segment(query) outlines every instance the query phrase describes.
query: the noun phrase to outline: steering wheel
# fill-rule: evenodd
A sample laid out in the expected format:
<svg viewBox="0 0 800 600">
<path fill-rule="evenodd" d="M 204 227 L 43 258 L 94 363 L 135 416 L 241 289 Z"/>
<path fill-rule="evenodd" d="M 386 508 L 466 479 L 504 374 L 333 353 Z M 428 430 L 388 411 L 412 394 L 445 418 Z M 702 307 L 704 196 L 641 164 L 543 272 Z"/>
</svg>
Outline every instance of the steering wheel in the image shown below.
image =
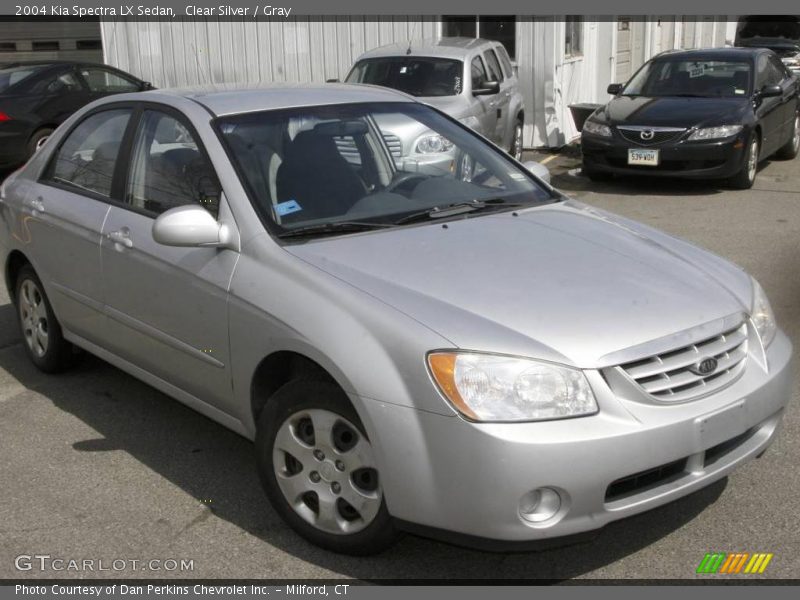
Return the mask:
<svg viewBox="0 0 800 600">
<path fill-rule="evenodd" d="M 427 178 L 428 176 L 413 172 L 401 172 L 403 173 L 398 173 L 386 187 L 384 191 L 393 192 L 398 188 L 405 185 L 409 182 L 418 179 L 421 181 Z"/>
</svg>

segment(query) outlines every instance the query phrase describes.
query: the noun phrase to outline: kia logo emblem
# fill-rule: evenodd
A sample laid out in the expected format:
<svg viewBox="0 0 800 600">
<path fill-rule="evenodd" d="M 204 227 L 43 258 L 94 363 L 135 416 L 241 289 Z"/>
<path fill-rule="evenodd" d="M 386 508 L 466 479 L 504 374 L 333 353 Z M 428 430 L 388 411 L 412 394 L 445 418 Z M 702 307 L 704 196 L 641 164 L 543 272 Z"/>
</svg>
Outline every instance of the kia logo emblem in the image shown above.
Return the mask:
<svg viewBox="0 0 800 600">
<path fill-rule="evenodd" d="M 655 134 L 653 130 L 644 130 L 640 132 L 640 138 L 643 140 L 648 141 L 653 139 Z"/>
<path fill-rule="evenodd" d="M 717 369 L 718 365 L 718 361 L 713 357 L 709 357 L 704 359 L 693 365 L 690 369 L 690 371 L 697 375 L 708 375 L 712 373 Z"/>
</svg>

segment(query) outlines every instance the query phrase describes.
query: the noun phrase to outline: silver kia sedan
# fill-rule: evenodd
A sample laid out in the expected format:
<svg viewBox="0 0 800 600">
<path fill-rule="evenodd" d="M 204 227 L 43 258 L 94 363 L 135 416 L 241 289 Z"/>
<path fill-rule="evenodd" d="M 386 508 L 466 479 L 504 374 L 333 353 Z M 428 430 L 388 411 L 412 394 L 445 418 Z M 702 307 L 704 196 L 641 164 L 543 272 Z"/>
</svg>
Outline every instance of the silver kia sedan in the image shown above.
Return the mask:
<svg viewBox="0 0 800 600">
<path fill-rule="evenodd" d="M 587 532 L 694 492 L 765 452 L 777 430 L 790 394 L 791 343 L 777 327 L 764 290 L 741 269 L 710 253 L 653 229 L 566 198 L 464 125 L 393 90 L 366 86 L 328 85 L 277 88 L 165 90 L 116 96 L 93 103 L 66 121 L 27 165 L 4 182 L 0 195 L 0 259 L 30 359 L 46 373 L 73 365 L 81 350 L 93 353 L 254 442 L 260 479 L 274 508 L 300 535 L 327 549 L 354 554 L 378 553 L 406 530 L 480 547 L 529 547 L 551 538 Z M 430 129 L 455 148 L 453 164 L 436 173 L 399 169 L 377 124 L 388 119 Z M 461 154 L 475 166 L 467 179 L 458 169 Z"/>
</svg>

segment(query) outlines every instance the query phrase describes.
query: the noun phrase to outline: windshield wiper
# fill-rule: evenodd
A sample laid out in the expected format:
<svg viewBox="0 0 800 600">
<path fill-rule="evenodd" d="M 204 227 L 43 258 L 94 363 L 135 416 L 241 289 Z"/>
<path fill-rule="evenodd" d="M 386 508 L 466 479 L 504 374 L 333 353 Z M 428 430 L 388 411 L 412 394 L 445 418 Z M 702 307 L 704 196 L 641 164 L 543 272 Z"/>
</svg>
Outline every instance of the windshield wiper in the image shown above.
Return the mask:
<svg viewBox="0 0 800 600">
<path fill-rule="evenodd" d="M 304 226 L 282 232 L 276 235 L 280 238 L 307 237 L 318 235 L 349 233 L 368 231 L 395 226 L 393 224 L 352 221 L 340 221 L 336 222 L 323 223 Z"/>
<path fill-rule="evenodd" d="M 412 213 L 395 221 L 394 225 L 401 225 L 410 223 L 449 217 L 473 212 L 489 208 L 496 208 L 500 207 L 509 208 L 519 207 L 522 204 L 508 202 L 501 198 L 491 198 L 493 199 L 479 200 L 451 204 L 441 208 L 437 206 L 423 211 Z"/>
</svg>

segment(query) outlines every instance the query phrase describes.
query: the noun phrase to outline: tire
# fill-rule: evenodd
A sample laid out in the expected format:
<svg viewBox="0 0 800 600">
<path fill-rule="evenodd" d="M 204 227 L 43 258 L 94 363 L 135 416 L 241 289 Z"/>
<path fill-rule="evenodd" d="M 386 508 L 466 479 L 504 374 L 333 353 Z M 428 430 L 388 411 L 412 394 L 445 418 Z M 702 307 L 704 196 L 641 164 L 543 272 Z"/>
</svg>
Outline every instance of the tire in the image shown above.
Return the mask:
<svg viewBox="0 0 800 600">
<path fill-rule="evenodd" d="M 800 112 L 795 117 L 793 128 L 792 135 L 785 145 L 780 148 L 776 153 L 776 157 L 780 159 L 789 160 L 795 159 L 800 151 Z"/>
<path fill-rule="evenodd" d="M 523 140 L 524 120 L 518 117 L 515 123 L 514 130 L 509 150 L 509 154 L 517 161 L 521 162 L 523 150 Z"/>
<path fill-rule="evenodd" d="M 730 183 L 733 188 L 743 190 L 752 188 L 756 177 L 760 147 L 759 139 L 754 133 L 749 139 L 747 145 L 747 150 L 744 157 L 742 168 L 736 175 L 731 178 Z"/>
<path fill-rule="evenodd" d="M 372 555 L 387 549 L 399 539 L 400 535 L 387 509 L 380 485 L 380 479 L 374 464 L 372 448 L 361 421 L 343 391 L 333 383 L 307 380 L 294 380 L 281 387 L 269 400 L 258 419 L 255 445 L 259 476 L 270 502 L 287 524 L 308 541 L 328 550 L 349 555 Z M 320 439 L 320 433 L 324 431 L 330 434 Z"/>
<path fill-rule="evenodd" d="M 590 168 L 584 163 L 582 167 L 582 173 L 587 177 L 593 182 L 605 182 L 609 181 L 613 178 L 613 174 L 599 171 Z"/>
<path fill-rule="evenodd" d="M 49 137 L 53 133 L 54 129 L 50 128 L 43 128 L 36 131 L 30 139 L 27 148 L 27 158 L 29 159 L 33 156 Z"/>
<path fill-rule="evenodd" d="M 15 302 L 18 320 L 23 338 L 23 345 L 29 357 L 36 367 L 46 373 L 55 373 L 65 370 L 74 364 L 76 357 L 75 348 L 63 338 L 62 329 L 53 311 L 40 280 L 30 265 L 25 265 L 20 269 L 15 286 Z"/>
</svg>

